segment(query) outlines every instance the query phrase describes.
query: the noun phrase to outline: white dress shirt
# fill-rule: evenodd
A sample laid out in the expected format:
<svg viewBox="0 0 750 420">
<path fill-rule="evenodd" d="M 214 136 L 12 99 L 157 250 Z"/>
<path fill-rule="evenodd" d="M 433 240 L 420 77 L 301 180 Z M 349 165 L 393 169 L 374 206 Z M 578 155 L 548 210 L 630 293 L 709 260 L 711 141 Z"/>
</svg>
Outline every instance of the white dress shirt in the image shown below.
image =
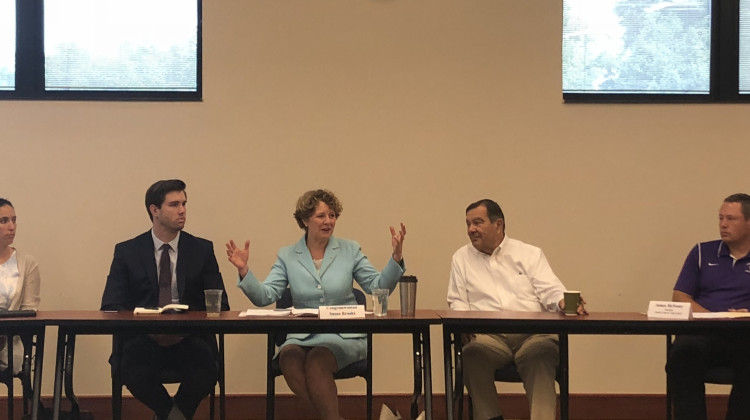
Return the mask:
<svg viewBox="0 0 750 420">
<path fill-rule="evenodd" d="M 539 312 L 546 311 L 559 311 L 558 302 L 562 299 L 565 288 L 553 272 L 541 249 L 506 236 L 500 245 L 489 255 L 480 252 L 470 243 L 457 250 L 453 255 L 447 301 L 450 308 L 456 310 L 494 311 L 498 310 Z"/>
</svg>

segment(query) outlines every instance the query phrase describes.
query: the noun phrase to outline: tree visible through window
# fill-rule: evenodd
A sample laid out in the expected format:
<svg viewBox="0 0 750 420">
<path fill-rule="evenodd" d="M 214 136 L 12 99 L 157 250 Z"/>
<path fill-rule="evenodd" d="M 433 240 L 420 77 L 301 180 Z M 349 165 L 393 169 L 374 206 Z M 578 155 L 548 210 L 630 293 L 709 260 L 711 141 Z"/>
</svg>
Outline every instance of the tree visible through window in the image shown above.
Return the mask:
<svg viewBox="0 0 750 420">
<path fill-rule="evenodd" d="M 563 92 L 580 93 L 683 94 L 706 94 L 710 92 L 711 48 L 711 0 L 564 0 L 563 45 Z"/>
<path fill-rule="evenodd" d="M 15 54 L 16 50 L 15 45 L 16 43 L 15 0 L 0 0 L 0 91 L 14 89 L 15 85 Z"/>
<path fill-rule="evenodd" d="M 193 100 L 201 98 L 201 0 L 0 0 L 0 98 L 21 99 L 144 99 Z"/>
<path fill-rule="evenodd" d="M 740 54 L 739 61 L 739 89 L 741 94 L 750 94 L 750 0 L 740 0 L 740 46 L 739 50 Z"/>
<path fill-rule="evenodd" d="M 131 0 L 125 1 L 103 0 L 45 0 L 45 48 L 46 88 L 50 90 L 133 90 L 196 91 L 197 8 L 194 1 L 178 0 Z"/>
</svg>

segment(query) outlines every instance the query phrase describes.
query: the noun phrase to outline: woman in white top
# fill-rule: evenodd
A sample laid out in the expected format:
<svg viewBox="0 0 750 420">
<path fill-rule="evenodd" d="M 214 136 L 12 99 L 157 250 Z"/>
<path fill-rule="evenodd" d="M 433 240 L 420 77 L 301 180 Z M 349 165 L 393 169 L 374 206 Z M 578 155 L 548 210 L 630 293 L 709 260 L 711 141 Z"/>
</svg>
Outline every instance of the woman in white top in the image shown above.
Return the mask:
<svg viewBox="0 0 750 420">
<path fill-rule="evenodd" d="M 14 208 L 10 201 L 0 198 L 0 310 L 37 310 L 40 300 L 40 276 L 37 264 L 33 257 L 19 252 L 10 245 L 14 242 L 16 231 L 16 216 Z M 14 337 L 13 344 L 13 354 L 14 358 L 13 369 L 14 373 L 20 372 L 22 366 L 23 346 L 19 337 Z M 8 362 L 6 337 L 2 336 L 0 340 L 0 370 L 7 370 Z"/>
</svg>

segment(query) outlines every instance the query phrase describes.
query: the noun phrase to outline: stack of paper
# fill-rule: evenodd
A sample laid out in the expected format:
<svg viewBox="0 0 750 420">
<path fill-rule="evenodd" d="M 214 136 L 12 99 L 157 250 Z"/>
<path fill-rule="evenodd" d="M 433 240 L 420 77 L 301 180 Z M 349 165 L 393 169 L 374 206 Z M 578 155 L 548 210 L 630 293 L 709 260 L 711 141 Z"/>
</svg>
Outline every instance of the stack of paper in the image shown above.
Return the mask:
<svg viewBox="0 0 750 420">
<path fill-rule="evenodd" d="M 287 309 L 249 309 L 242 311 L 239 315 L 240 317 L 259 316 L 287 316 L 291 314 L 291 310 Z"/>
<path fill-rule="evenodd" d="M 317 317 L 319 313 L 318 309 L 316 308 L 307 308 L 303 309 L 297 308 L 292 308 L 291 313 L 294 316 L 306 316 Z"/>
<path fill-rule="evenodd" d="M 136 307 L 133 313 L 137 315 L 150 315 L 159 314 L 170 311 L 175 312 L 183 312 L 188 310 L 190 306 L 183 304 L 179 304 L 173 303 L 160 308 L 154 308 Z"/>
<path fill-rule="evenodd" d="M 319 312 L 317 308 L 311 308 L 301 309 L 297 308 L 277 309 L 262 309 L 252 308 L 241 312 L 239 315 L 240 317 L 259 316 L 304 316 L 317 317 Z"/>
<path fill-rule="evenodd" d="M 739 312 L 734 311 L 730 312 L 693 312 L 692 316 L 696 319 L 709 319 L 732 318 L 739 318 L 750 317 L 750 312 Z"/>
</svg>

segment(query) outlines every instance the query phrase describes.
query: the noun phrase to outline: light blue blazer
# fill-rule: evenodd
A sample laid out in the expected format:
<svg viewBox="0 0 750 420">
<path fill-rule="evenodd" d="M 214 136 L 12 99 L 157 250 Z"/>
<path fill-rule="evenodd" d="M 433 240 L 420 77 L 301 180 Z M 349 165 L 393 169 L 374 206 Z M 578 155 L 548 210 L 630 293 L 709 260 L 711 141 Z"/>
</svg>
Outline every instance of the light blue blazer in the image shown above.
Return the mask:
<svg viewBox="0 0 750 420">
<path fill-rule="evenodd" d="M 342 305 L 357 304 L 352 291 L 354 279 L 366 293 L 370 295 L 372 289 L 388 289 L 392 292 L 406 269 L 402 260 L 400 265 L 391 258 L 381 273 L 376 270 L 362 252 L 359 244 L 354 241 L 331 237 L 326 248 L 319 274 L 316 270 L 304 236 L 295 244 L 282 248 L 277 255 L 277 259 L 267 277 L 261 284 L 250 270 L 237 284 L 253 303 L 260 308 L 278 301 L 287 285 L 291 290 L 294 308 L 317 308 L 322 305 Z M 288 334 L 289 338 L 306 338 L 310 334 Z M 339 334 L 345 338 L 362 337 L 364 334 Z"/>
</svg>

